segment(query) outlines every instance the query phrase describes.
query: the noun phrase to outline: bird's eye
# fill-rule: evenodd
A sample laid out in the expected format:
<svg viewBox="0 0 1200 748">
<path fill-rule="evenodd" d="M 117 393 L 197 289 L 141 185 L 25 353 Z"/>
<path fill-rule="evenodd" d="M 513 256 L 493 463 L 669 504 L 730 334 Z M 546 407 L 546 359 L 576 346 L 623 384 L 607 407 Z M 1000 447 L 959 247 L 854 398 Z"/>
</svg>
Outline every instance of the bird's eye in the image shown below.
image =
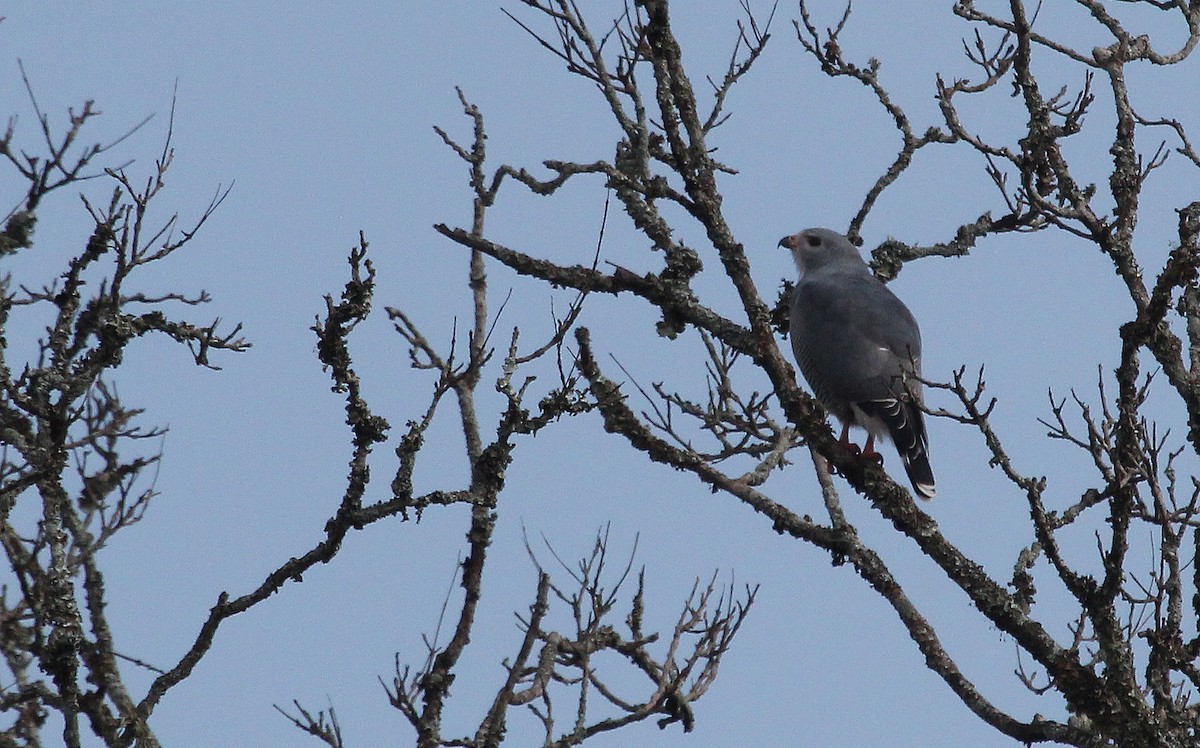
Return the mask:
<svg viewBox="0 0 1200 748">
<path fill-rule="evenodd" d="M 820 237 L 812 235 L 805 235 L 804 237 L 807 244 L 811 247 L 815 248 L 821 245 L 821 241 Z"/>
</svg>

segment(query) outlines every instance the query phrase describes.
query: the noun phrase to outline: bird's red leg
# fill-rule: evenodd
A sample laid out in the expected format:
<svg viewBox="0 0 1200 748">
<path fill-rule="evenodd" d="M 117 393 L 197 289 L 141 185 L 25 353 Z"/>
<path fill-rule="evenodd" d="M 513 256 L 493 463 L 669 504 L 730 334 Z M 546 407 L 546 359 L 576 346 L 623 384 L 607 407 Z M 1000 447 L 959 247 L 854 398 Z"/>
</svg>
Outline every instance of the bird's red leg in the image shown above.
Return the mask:
<svg viewBox="0 0 1200 748">
<path fill-rule="evenodd" d="M 839 444 L 843 447 L 857 453 L 859 450 L 858 446 L 850 441 L 849 434 L 850 422 L 843 422 L 841 432 L 839 439 Z M 837 475 L 843 475 L 842 472 L 831 464 L 830 468 L 833 473 Z"/>
<path fill-rule="evenodd" d="M 874 447 L 874 438 L 873 434 L 869 434 L 863 450 L 862 455 L 865 457 L 873 459 L 882 465 L 883 461 L 883 457 L 881 453 L 877 452 Z"/>
</svg>

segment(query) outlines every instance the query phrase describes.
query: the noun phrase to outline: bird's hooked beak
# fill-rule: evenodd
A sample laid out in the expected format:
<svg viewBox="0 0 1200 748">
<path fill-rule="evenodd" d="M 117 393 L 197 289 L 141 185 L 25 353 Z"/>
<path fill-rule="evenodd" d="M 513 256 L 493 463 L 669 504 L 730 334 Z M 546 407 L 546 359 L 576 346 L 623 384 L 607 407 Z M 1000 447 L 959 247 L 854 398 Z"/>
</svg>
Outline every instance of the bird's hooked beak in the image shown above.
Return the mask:
<svg viewBox="0 0 1200 748">
<path fill-rule="evenodd" d="M 780 239 L 777 246 L 791 250 L 795 248 L 797 236 L 795 235 L 789 235 Z"/>
</svg>

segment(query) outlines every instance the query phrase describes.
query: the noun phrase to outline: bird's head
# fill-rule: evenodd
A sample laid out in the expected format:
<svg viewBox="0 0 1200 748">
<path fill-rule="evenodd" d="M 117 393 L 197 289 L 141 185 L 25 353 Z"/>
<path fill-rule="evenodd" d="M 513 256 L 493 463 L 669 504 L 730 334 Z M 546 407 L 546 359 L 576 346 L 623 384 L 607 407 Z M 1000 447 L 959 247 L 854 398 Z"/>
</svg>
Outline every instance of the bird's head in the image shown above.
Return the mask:
<svg viewBox="0 0 1200 748">
<path fill-rule="evenodd" d="M 821 228 L 810 228 L 785 237 L 779 241 L 779 246 L 789 249 L 801 273 L 807 273 L 829 264 L 849 263 L 866 266 L 857 248 L 844 236 L 829 229 Z"/>
</svg>

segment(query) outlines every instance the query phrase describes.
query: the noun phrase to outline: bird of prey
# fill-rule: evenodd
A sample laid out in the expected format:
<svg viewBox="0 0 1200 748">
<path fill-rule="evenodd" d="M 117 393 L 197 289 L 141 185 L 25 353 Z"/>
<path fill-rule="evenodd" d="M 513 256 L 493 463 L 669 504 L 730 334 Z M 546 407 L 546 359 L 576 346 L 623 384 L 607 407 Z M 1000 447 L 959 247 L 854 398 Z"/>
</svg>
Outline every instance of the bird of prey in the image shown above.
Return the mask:
<svg viewBox="0 0 1200 748">
<path fill-rule="evenodd" d="M 790 337 L 795 359 L 819 402 L 842 422 L 841 442 L 849 447 L 849 427 L 856 424 L 869 432 L 862 454 L 873 457 L 875 438 L 891 438 L 915 491 L 926 500 L 935 496 L 935 483 L 928 457 L 928 441 L 921 406 L 920 362 L 921 344 L 918 324 L 905 304 L 874 276 L 854 245 L 845 237 L 829 229 L 813 228 L 783 238 L 778 244 L 790 250 L 801 274 L 792 294 L 790 306 Z"/>
</svg>

